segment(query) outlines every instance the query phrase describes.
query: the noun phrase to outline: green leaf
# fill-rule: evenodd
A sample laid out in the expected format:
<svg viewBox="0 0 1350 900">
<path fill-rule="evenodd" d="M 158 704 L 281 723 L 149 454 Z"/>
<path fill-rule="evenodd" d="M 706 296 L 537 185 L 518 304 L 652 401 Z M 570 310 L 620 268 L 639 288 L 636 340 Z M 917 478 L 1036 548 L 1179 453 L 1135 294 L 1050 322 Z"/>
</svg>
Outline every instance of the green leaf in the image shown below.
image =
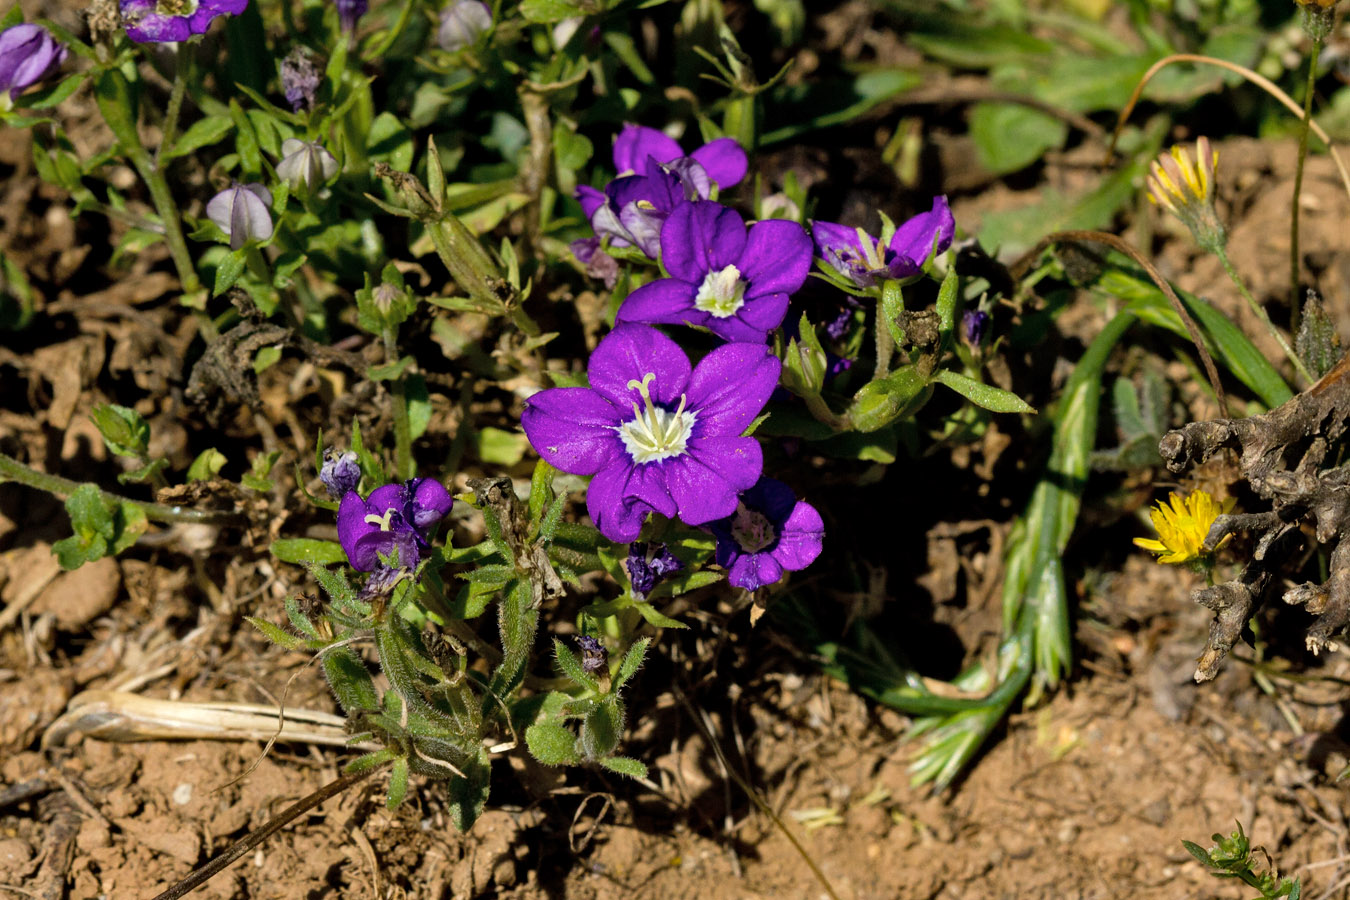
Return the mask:
<svg viewBox="0 0 1350 900">
<path fill-rule="evenodd" d="M 467 833 L 484 809 L 490 790 L 490 762 L 485 749 L 479 748 L 476 759 L 462 762 L 460 766 L 466 777 L 451 779 L 448 789 L 448 804 L 451 822 L 460 833 Z"/>
<path fill-rule="evenodd" d="M 1207 867 L 1213 865 L 1208 852 L 1198 844 L 1185 840 L 1181 841 L 1187 851 L 1198 861 Z"/>
<path fill-rule="evenodd" d="M 1341 344 L 1334 320 L 1326 313 L 1323 305 L 1314 292 L 1310 291 L 1304 304 L 1299 330 L 1295 344 L 1297 354 L 1314 376 L 1321 379 L 1341 358 Z"/>
<path fill-rule="evenodd" d="M 425 378 L 419 374 L 414 374 L 407 377 L 404 388 L 409 424 L 410 439 L 414 441 L 426 433 L 431 420 L 432 408 Z"/>
<path fill-rule="evenodd" d="M 144 457 L 147 451 L 150 434 L 150 426 L 139 413 L 132 409 L 114 404 L 97 404 L 91 411 L 90 416 L 102 436 L 108 449 L 116 455 L 138 459 Z"/>
<path fill-rule="evenodd" d="M 1035 414 L 1036 410 L 1016 395 L 991 385 L 984 384 L 952 370 L 939 370 L 934 379 L 950 388 L 984 409 L 1002 413 L 1024 413 Z"/>
<path fill-rule="evenodd" d="M 576 765 L 580 761 L 576 749 L 577 739 L 569 729 L 557 722 L 539 722 L 526 729 L 525 737 L 528 750 L 535 759 L 546 766 Z"/>
<path fill-rule="evenodd" d="M 245 247 L 232 251 L 222 259 L 216 270 L 213 286 L 213 296 L 218 296 L 224 293 L 232 287 L 243 273 L 246 265 L 246 252 Z"/>
<path fill-rule="evenodd" d="M 119 482 L 124 484 L 133 483 L 142 483 L 153 480 L 158 477 L 162 471 L 168 467 L 169 461 L 163 457 L 152 461 L 134 470 L 118 474 L 117 478 Z"/>
<path fill-rule="evenodd" d="M 520 14 L 529 22 L 550 24 L 580 15 L 581 11 L 578 4 L 569 0 L 523 0 L 520 6 Z"/>
<path fill-rule="evenodd" d="M 504 467 L 514 466 L 522 460 L 529 447 L 528 439 L 522 432 L 508 431 L 488 426 L 476 431 L 474 437 L 477 458 L 486 464 Z"/>
<path fill-rule="evenodd" d="M 664 615 L 655 609 L 649 602 L 638 602 L 633 605 L 645 621 L 657 627 L 683 629 L 689 627 L 683 623 Z"/>
<path fill-rule="evenodd" d="M 170 159 L 194 153 L 205 147 L 213 145 L 222 140 L 235 128 L 235 124 L 229 116 L 217 115 L 200 119 L 180 134 L 170 151 L 161 155 L 163 159 Z"/>
<path fill-rule="evenodd" d="M 981 163 L 993 173 L 1000 175 L 1018 171 L 1039 160 L 1046 151 L 1062 146 L 1068 131 L 1067 124 L 1059 119 L 1025 105 L 1005 103 L 981 103 L 975 105 L 970 114 L 971 135 Z"/>
<path fill-rule="evenodd" d="M 262 160 L 256 131 L 236 99 L 231 98 L 229 102 L 229 116 L 236 129 L 236 148 L 240 161 L 243 175 L 250 178 L 260 176 L 262 171 Z"/>
<path fill-rule="evenodd" d="M 414 147 L 412 134 L 393 113 L 386 111 L 377 116 L 371 124 L 367 139 L 367 154 L 371 161 L 381 161 L 402 172 L 410 171 L 414 153 Z"/>
<path fill-rule="evenodd" d="M 289 650 L 297 650 L 305 648 L 306 642 L 303 638 L 289 633 L 273 623 L 258 617 L 247 616 L 243 617 L 272 642 Z"/>
<path fill-rule="evenodd" d="M 652 639 L 645 636 L 633 644 L 626 653 L 613 679 L 612 690 L 617 692 L 638 671 L 642 664 Z"/>
<path fill-rule="evenodd" d="M 69 570 L 77 568 L 84 563 L 98 559 L 108 554 L 110 542 L 116 537 L 117 525 L 115 518 L 116 510 L 114 505 L 105 500 L 100 490 L 94 484 L 83 484 L 74 490 L 64 503 L 74 532 L 72 537 L 59 541 L 52 547 L 62 567 Z"/>
<path fill-rule="evenodd" d="M 189 467 L 186 477 L 188 482 L 205 481 L 214 478 L 226 463 L 228 459 L 214 447 L 201 452 Z"/>
<path fill-rule="evenodd" d="M 648 775 L 648 768 L 641 762 L 633 758 L 620 756 L 613 756 L 599 759 L 598 763 L 605 768 L 622 775 L 638 779 L 646 779 Z"/>
<path fill-rule="evenodd" d="M 335 696 L 342 709 L 349 714 L 358 711 L 374 712 L 380 709 L 379 696 L 369 671 L 360 658 L 348 645 L 322 651 L 322 664 L 324 673 Z"/>
<path fill-rule="evenodd" d="M 849 417 L 858 431 L 865 433 L 876 431 L 903 417 L 912 415 L 926 403 L 932 391 L 927 379 L 915 365 L 905 365 L 884 377 L 864 385 L 855 396 L 849 410 Z"/>
<path fill-rule="evenodd" d="M 555 637 L 553 641 L 553 645 L 556 663 L 560 672 L 578 685 L 595 693 L 600 693 L 599 684 L 595 676 L 585 670 L 580 660 L 562 641 Z"/>
<path fill-rule="evenodd" d="M 610 755 L 618 745 L 623 727 L 623 714 L 618 702 L 612 699 L 597 704 L 589 710 L 584 719 L 578 742 L 582 753 L 588 760 L 595 760 Z"/>
<path fill-rule="evenodd" d="M 299 564 L 311 563 L 322 566 L 346 562 L 346 555 L 341 545 L 336 542 L 305 538 L 275 539 L 270 546 L 271 553 L 282 561 Z"/>
<path fill-rule="evenodd" d="M 386 806 L 391 811 L 397 809 L 403 802 L 407 794 L 409 774 L 409 765 L 406 757 L 395 758 L 391 771 Z"/>
<path fill-rule="evenodd" d="M 276 346 L 263 346 L 255 355 L 252 368 L 255 374 L 260 374 L 280 360 L 282 353 L 281 347 Z"/>
</svg>

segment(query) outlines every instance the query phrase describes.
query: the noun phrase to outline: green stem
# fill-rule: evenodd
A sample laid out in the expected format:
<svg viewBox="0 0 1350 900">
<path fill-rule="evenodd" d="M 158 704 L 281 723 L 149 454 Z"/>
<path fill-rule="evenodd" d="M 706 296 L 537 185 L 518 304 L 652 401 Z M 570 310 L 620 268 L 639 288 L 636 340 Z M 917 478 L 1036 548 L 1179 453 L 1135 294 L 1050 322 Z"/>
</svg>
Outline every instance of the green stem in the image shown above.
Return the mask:
<svg viewBox="0 0 1350 900">
<path fill-rule="evenodd" d="M 139 508 L 149 520 L 163 523 L 216 524 L 239 519 L 239 514 L 232 512 L 189 509 L 133 500 L 110 492 L 100 490 L 102 497 L 110 503 L 124 503 Z M 6 454 L 0 453 L 0 483 L 13 482 L 48 492 L 59 497 L 67 497 L 80 487 L 82 483 L 31 469 Z"/>
<path fill-rule="evenodd" d="M 411 429 L 408 411 L 405 380 L 400 376 L 391 381 L 390 386 L 394 424 L 396 469 L 399 475 L 399 480 L 405 481 L 413 477 L 413 464 L 411 446 Z M 392 366 L 398 361 L 395 326 L 385 323 L 382 336 L 384 345 L 386 364 Z"/>
<path fill-rule="evenodd" d="M 1265 311 L 1256 301 L 1248 290 L 1232 264 L 1224 248 L 1216 247 L 1215 252 L 1228 275 L 1243 296 L 1254 315 L 1261 321 L 1268 332 L 1276 341 L 1299 374 L 1309 385 L 1318 380 L 1313 377 L 1285 338 L 1271 321 Z"/>
<path fill-rule="evenodd" d="M 885 377 L 889 371 L 889 366 L 894 347 L 893 337 L 885 319 L 886 315 L 881 302 L 876 305 L 875 338 L 875 352 L 876 360 L 873 380 Z"/>
<path fill-rule="evenodd" d="M 175 59 L 175 74 L 169 102 L 162 126 L 162 140 L 155 156 L 155 163 L 157 167 L 166 149 L 171 149 L 177 137 L 177 127 L 191 69 L 191 47 L 195 42 L 188 41 L 178 43 Z"/>
<path fill-rule="evenodd" d="M 1296 334 L 1299 328 L 1300 306 L 1300 255 L 1299 251 L 1300 199 L 1309 141 L 1312 103 L 1317 69 L 1322 42 L 1314 39 L 1310 54 L 1297 161 L 1290 218 L 1290 313 L 1291 331 Z"/>
</svg>

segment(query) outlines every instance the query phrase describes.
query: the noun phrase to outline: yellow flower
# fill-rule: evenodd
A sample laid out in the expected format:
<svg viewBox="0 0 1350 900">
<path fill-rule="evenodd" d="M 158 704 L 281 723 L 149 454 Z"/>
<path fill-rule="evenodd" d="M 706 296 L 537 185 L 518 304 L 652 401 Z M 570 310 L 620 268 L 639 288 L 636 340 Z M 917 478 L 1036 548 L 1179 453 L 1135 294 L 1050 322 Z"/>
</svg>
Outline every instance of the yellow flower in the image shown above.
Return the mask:
<svg viewBox="0 0 1350 900">
<path fill-rule="evenodd" d="M 1201 246 L 1212 251 L 1216 245 L 1222 247 L 1226 240 L 1226 233 L 1214 209 L 1215 180 L 1218 154 L 1205 136 L 1196 141 L 1194 159 L 1186 148 L 1180 145 L 1173 146 L 1169 153 L 1164 153 L 1151 163 L 1150 172 L 1146 179 L 1149 199 L 1173 214 L 1189 228 Z"/>
<path fill-rule="evenodd" d="M 1174 493 L 1169 494 L 1170 507 L 1160 501 L 1155 509 L 1150 510 L 1150 517 L 1159 536 L 1158 540 L 1142 538 L 1133 539 L 1136 545 L 1158 555 L 1157 563 L 1180 564 L 1208 555 L 1202 549 L 1206 536 L 1218 516 L 1232 508 L 1233 502 L 1231 498 L 1221 506 L 1208 492 L 1198 489 L 1183 498 Z M 1220 543 L 1220 548 L 1229 540 L 1227 535 Z"/>
</svg>

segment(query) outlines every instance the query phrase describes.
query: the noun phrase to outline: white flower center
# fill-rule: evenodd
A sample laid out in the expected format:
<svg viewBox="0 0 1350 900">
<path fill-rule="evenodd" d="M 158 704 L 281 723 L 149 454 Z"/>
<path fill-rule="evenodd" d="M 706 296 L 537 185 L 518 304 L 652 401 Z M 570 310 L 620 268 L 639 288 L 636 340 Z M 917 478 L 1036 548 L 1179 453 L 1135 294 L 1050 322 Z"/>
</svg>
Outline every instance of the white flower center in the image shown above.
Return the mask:
<svg viewBox="0 0 1350 900">
<path fill-rule="evenodd" d="M 199 5 L 198 0 L 157 0 L 155 11 L 158 15 L 177 17 L 188 16 L 194 13 Z"/>
<path fill-rule="evenodd" d="M 628 387 L 638 389 L 644 401 L 645 409 L 633 404 L 634 419 L 615 427 L 634 463 L 649 463 L 680 456 L 684 453 L 695 422 L 695 414 L 685 410 L 686 398 L 682 395 L 678 409 L 672 411 L 656 406 L 651 400 L 648 384 L 656 376 L 648 372 L 641 381 L 629 381 Z"/>
<path fill-rule="evenodd" d="M 756 553 L 773 544 L 778 537 L 773 526 L 767 517 L 761 513 L 747 508 L 743 503 L 738 505 L 730 530 L 732 537 L 745 553 Z"/>
<path fill-rule="evenodd" d="M 716 318 L 727 318 L 736 313 L 744 304 L 744 293 L 747 285 L 741 278 L 739 269 L 734 265 L 729 265 L 719 271 L 708 272 L 698 290 L 694 303 L 696 309 L 708 313 Z"/>
</svg>

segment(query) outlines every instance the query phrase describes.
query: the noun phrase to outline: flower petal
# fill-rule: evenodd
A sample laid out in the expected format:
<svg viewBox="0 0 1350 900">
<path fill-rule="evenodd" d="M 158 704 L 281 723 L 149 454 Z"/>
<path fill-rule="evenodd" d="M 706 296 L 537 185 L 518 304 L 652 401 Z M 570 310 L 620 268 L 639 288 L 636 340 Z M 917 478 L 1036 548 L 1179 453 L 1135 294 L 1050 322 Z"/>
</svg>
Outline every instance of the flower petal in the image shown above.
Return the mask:
<svg viewBox="0 0 1350 900">
<path fill-rule="evenodd" d="M 743 219 L 734 211 L 711 201 L 693 201 L 678 206 L 672 211 L 662 230 L 661 239 L 662 262 L 673 277 L 698 285 L 709 271 L 719 270 L 738 261 L 745 246 L 746 236 Z"/>
<path fill-rule="evenodd" d="M 954 220 L 944 194 L 934 198 L 931 210 L 910 218 L 897 229 L 889 245 L 890 249 L 897 257 L 889 262 L 893 277 L 907 277 L 918 273 L 934 249 L 935 235 L 937 240 L 936 253 L 943 253 L 950 246 L 954 233 Z"/>
<path fill-rule="evenodd" d="M 454 502 L 453 498 L 441 482 L 431 478 L 418 478 L 410 485 L 413 503 L 413 525 L 418 528 L 425 529 L 439 521 L 450 512 Z"/>
<path fill-rule="evenodd" d="M 592 479 L 587 490 L 587 509 L 597 529 L 608 539 L 618 542 L 629 542 L 635 540 L 640 534 L 643 522 L 650 509 L 642 500 L 624 496 L 632 466 L 626 460 L 616 461 L 598 472 Z"/>
<path fill-rule="evenodd" d="M 599 342 L 589 361 L 588 373 L 592 389 L 617 407 L 621 416 L 629 417 L 634 403 L 641 407 L 643 402 L 640 392 L 629 383 L 642 382 L 647 373 L 655 376 L 648 384 L 651 398 L 662 405 L 676 403 L 688 384 L 691 368 L 685 352 L 671 339 L 652 327 L 636 324 L 621 324 Z"/>
<path fill-rule="evenodd" d="M 620 174 L 643 171 L 648 157 L 653 157 L 660 163 L 668 162 L 683 155 L 683 151 L 675 140 L 656 129 L 627 123 L 616 138 L 613 151 L 613 159 L 616 171 Z"/>
<path fill-rule="evenodd" d="M 665 471 L 667 487 L 678 506 L 679 519 L 689 525 L 699 525 L 729 516 L 736 510 L 739 492 L 754 484 L 762 471 L 763 459 L 759 443 L 752 438 L 730 437 L 692 439 L 685 454 L 667 461 Z"/>
<path fill-rule="evenodd" d="M 762 552 L 743 555 L 731 565 L 728 577 L 729 584 L 752 591 L 769 584 L 777 583 L 783 575 L 783 568 L 770 553 Z"/>
<path fill-rule="evenodd" d="M 687 392 L 687 406 L 696 416 L 693 437 L 739 436 L 764 407 L 777 384 L 782 362 L 762 344 L 732 343 L 718 347 L 701 360 L 689 380 Z M 745 489 L 754 484 L 752 479 L 738 488 Z"/>
<path fill-rule="evenodd" d="M 789 299 L 786 293 L 775 293 L 746 299 L 745 303 L 733 316 L 721 319 L 708 315 L 706 321 L 690 324 L 703 324 L 720 337 L 729 342 L 745 342 L 759 344 L 765 343 L 769 332 L 781 324 L 789 308 Z"/>
<path fill-rule="evenodd" d="M 706 315 L 694 309 L 693 305 L 697 292 L 694 286 L 674 278 L 668 278 L 654 281 L 640 287 L 631 293 L 622 303 L 616 315 L 616 322 L 627 322 L 657 324 L 688 324 L 696 318 L 701 325 Z"/>
<path fill-rule="evenodd" d="M 776 292 L 793 293 L 801 287 L 809 273 L 813 256 L 812 242 L 798 223 L 781 220 L 760 221 L 750 227 L 744 249 L 737 264 L 743 278 L 749 283 L 746 292 L 747 297 Z"/>
<path fill-rule="evenodd" d="M 620 423 L 622 411 L 593 390 L 582 388 L 555 388 L 538 392 L 529 398 L 522 419 L 522 426 L 532 446 L 550 464 L 564 472 L 582 475 L 592 475 L 607 465 L 623 449 L 614 429 Z"/>
<path fill-rule="evenodd" d="M 734 138 L 720 138 L 706 144 L 693 152 L 690 157 L 698 162 L 722 190 L 732 187 L 744 179 L 748 166 L 748 160 L 744 150 Z"/>
<path fill-rule="evenodd" d="M 776 531 L 781 531 L 798 502 L 795 492 L 784 482 L 767 476 L 759 478 L 756 484 L 742 494 L 741 500 L 748 507 L 763 514 L 770 522 Z"/>
<path fill-rule="evenodd" d="M 355 491 L 349 491 L 342 497 L 337 516 L 337 525 L 339 541 L 348 557 L 352 560 L 358 540 L 374 527 L 365 521 L 366 511 L 366 504 Z"/>
<path fill-rule="evenodd" d="M 810 224 L 812 238 L 821 256 L 833 265 L 839 265 L 836 261 L 841 253 L 847 253 L 854 256 L 862 256 L 864 251 L 858 237 L 858 230 L 841 224 L 812 220 Z"/>
<path fill-rule="evenodd" d="M 606 196 L 604 192 L 594 187 L 587 185 L 581 185 L 576 188 L 574 196 L 580 205 L 586 218 L 590 220 L 596 211 L 604 204 Z"/>
<path fill-rule="evenodd" d="M 824 526 L 818 511 L 808 503 L 799 500 L 781 528 L 777 543 L 770 552 L 773 558 L 786 569 L 794 571 L 806 568 L 820 555 L 823 546 Z"/>
</svg>

